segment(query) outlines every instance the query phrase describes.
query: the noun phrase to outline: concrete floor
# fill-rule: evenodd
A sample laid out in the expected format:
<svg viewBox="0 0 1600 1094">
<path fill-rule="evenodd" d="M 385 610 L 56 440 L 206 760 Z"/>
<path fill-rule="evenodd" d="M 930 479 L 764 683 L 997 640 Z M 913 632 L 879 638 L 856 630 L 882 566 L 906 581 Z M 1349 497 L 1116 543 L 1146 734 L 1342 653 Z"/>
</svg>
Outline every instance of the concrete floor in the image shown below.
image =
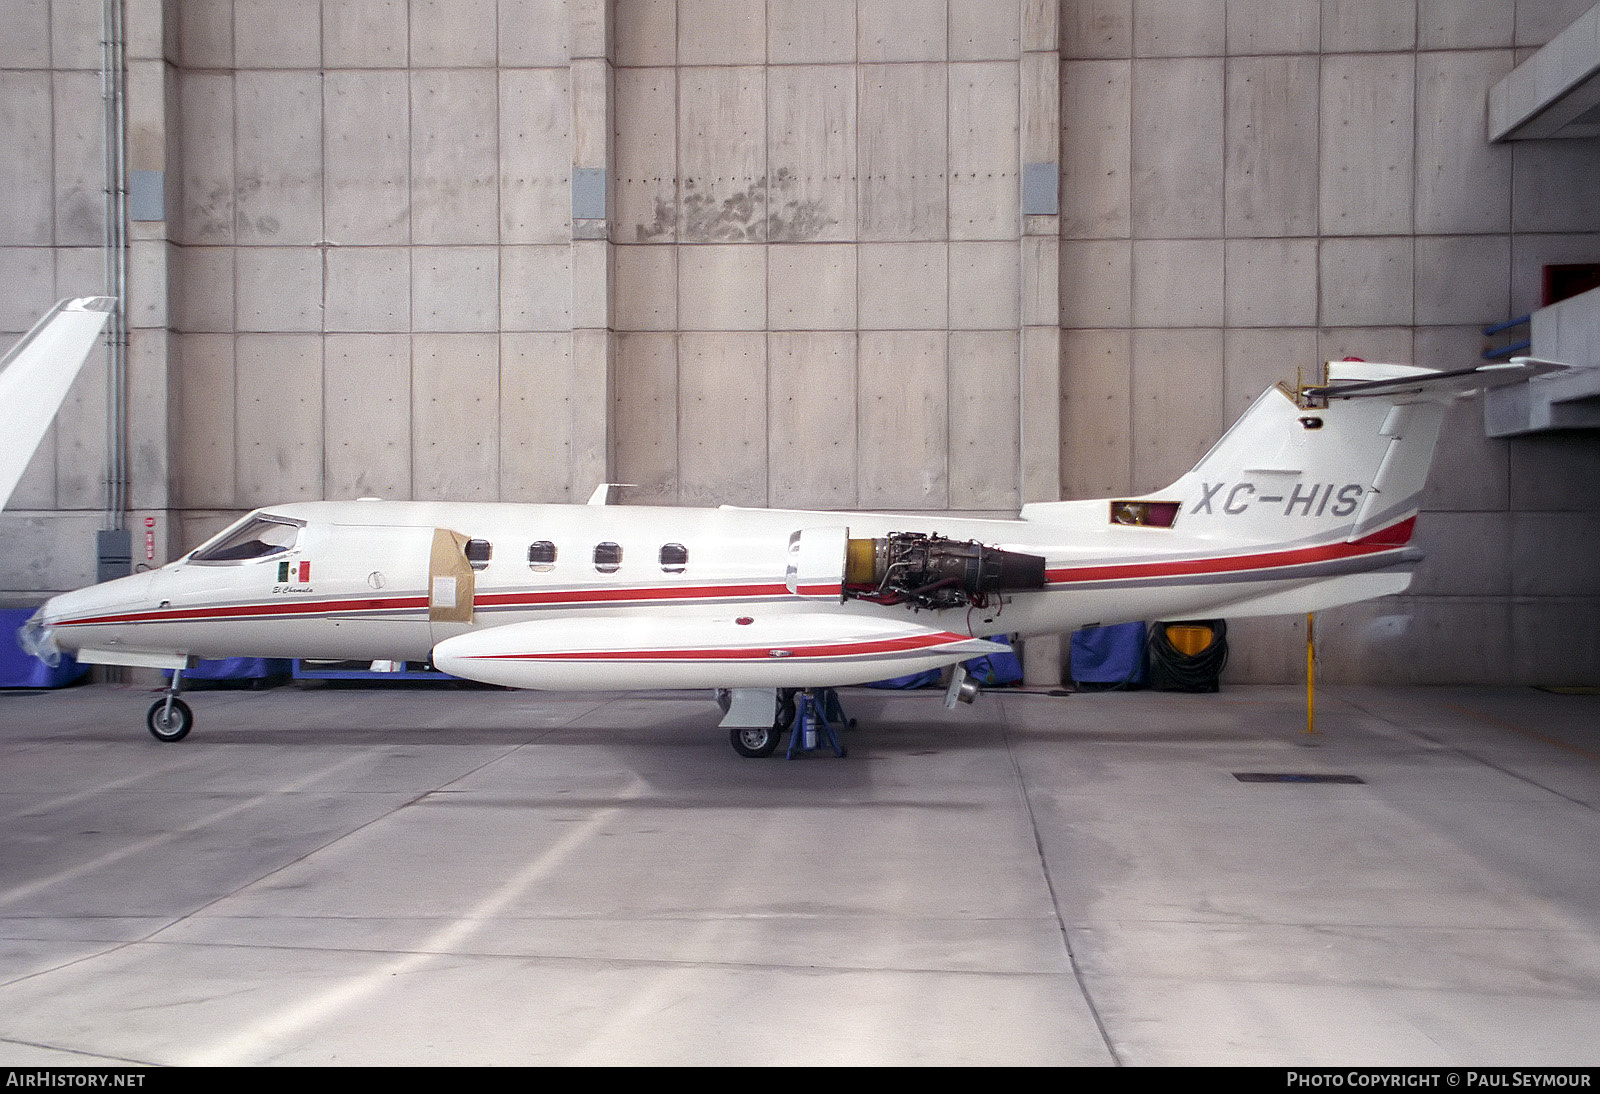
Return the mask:
<svg viewBox="0 0 1600 1094">
<path fill-rule="evenodd" d="M 100 685 L 51 694 L 0 694 L 0 1063 L 13 1065 L 590 1063 L 1591 1064 L 1600 1054 L 1600 697 L 1519 690 L 1330 688 L 1320 694 L 1318 737 L 1303 737 L 1303 695 L 1295 688 L 1235 688 L 1218 695 L 989 693 L 974 708 L 945 713 L 937 693 L 850 692 L 849 758 L 738 759 L 701 694 L 546 695 L 472 690 L 367 691 L 321 687 L 193 694 L 198 726 L 187 742 L 159 745 L 143 731 L 144 690 Z M 1363 783 L 1239 782 L 1234 772 L 1349 774 Z"/>
</svg>

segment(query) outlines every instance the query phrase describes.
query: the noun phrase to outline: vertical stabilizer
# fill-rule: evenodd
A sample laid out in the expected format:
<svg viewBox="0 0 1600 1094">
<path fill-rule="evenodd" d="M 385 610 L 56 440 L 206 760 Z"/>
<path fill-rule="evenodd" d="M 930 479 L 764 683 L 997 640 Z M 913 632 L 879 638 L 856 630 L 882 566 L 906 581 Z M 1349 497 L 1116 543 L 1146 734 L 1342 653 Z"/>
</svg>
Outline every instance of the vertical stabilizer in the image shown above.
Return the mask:
<svg viewBox="0 0 1600 1094">
<path fill-rule="evenodd" d="M 0 509 L 5 506 L 68 392 L 105 325 L 116 301 L 104 296 L 60 301 L 0 361 Z"/>
</svg>

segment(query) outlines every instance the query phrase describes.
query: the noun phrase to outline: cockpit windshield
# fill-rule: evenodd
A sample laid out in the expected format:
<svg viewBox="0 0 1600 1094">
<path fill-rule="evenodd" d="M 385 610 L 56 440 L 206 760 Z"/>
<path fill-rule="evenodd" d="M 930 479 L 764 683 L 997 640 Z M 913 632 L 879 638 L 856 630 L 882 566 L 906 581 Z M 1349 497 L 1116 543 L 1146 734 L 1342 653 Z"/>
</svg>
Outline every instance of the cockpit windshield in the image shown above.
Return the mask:
<svg viewBox="0 0 1600 1094">
<path fill-rule="evenodd" d="M 268 557 L 290 551 L 298 542 L 303 525 L 285 518 L 259 515 L 248 518 L 196 550 L 189 558 L 190 562 L 211 563 L 244 561 Z"/>
</svg>

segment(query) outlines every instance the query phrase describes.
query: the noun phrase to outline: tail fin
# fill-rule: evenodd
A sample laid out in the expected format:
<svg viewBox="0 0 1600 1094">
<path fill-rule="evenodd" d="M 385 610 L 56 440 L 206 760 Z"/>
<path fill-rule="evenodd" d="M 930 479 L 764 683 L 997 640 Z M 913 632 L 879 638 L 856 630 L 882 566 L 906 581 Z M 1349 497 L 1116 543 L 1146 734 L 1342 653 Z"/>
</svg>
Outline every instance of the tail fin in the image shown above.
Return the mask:
<svg viewBox="0 0 1600 1094">
<path fill-rule="evenodd" d="M 1304 390 L 1300 399 L 1280 387 L 1268 390 L 1191 471 L 1158 496 L 1180 502 L 1178 522 L 1188 533 L 1257 541 L 1362 540 L 1384 531 L 1397 543 L 1406 542 L 1429 471 L 1443 416 L 1449 404 L 1466 391 L 1527 377 L 1541 368 L 1535 364 L 1497 364 L 1447 373 L 1401 365 L 1343 362 L 1329 364 L 1329 384 Z"/>
<path fill-rule="evenodd" d="M 0 481 L 0 509 L 6 504 L 104 326 L 116 301 L 111 297 L 95 297 L 59 301 L 0 361 Z"/>
</svg>

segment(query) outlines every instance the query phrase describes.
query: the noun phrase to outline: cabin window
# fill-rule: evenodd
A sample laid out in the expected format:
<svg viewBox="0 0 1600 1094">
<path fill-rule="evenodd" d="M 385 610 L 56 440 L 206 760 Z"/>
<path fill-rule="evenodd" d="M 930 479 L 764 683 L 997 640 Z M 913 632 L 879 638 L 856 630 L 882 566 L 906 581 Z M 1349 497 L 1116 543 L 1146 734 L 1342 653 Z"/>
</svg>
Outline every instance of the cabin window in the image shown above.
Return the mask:
<svg viewBox="0 0 1600 1094">
<path fill-rule="evenodd" d="M 482 539 L 470 539 L 465 546 L 465 556 L 473 570 L 482 570 L 488 567 L 492 554 L 492 546 L 489 541 Z"/>
<path fill-rule="evenodd" d="M 680 573 L 685 570 L 688 556 L 687 550 L 682 544 L 670 543 L 662 546 L 659 557 L 662 570 L 669 573 Z"/>
<path fill-rule="evenodd" d="M 619 544 L 612 542 L 602 542 L 595 547 L 594 554 L 594 565 L 599 572 L 606 573 L 616 572 L 620 567 L 622 559 L 622 549 Z"/>
<path fill-rule="evenodd" d="M 296 547 L 304 525 L 284 518 L 257 516 L 247 519 L 196 550 L 190 557 L 191 562 L 209 563 L 238 562 L 264 558 L 284 553 Z"/>
<path fill-rule="evenodd" d="M 540 572 L 546 572 L 552 570 L 557 558 L 557 547 L 552 541 L 544 540 L 531 543 L 528 552 L 528 562 L 531 569 Z"/>
</svg>

